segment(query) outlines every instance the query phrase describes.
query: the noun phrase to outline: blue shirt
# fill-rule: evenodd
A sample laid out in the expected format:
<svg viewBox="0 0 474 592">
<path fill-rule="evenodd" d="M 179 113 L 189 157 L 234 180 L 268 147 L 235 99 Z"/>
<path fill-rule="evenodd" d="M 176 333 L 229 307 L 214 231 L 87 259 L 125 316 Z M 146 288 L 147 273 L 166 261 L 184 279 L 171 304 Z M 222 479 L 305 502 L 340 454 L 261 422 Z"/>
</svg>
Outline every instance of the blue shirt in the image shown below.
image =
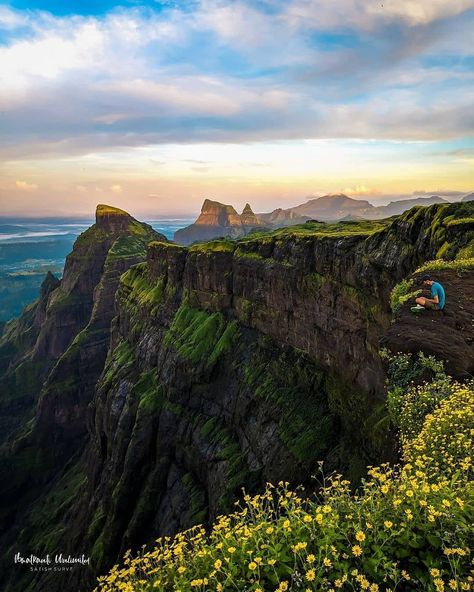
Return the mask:
<svg viewBox="0 0 474 592">
<path fill-rule="evenodd" d="M 441 284 L 437 282 L 433 282 L 432 286 L 431 287 L 431 298 L 435 298 L 437 295 L 438 299 L 438 308 L 443 309 L 445 305 L 445 293 L 444 289 Z"/>
</svg>

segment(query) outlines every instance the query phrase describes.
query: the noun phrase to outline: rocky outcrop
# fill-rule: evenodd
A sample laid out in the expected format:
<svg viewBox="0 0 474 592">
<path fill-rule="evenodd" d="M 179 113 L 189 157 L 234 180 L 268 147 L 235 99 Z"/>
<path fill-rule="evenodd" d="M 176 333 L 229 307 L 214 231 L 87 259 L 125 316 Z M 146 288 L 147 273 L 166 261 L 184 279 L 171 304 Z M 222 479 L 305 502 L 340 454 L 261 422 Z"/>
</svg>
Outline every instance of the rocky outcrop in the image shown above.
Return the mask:
<svg viewBox="0 0 474 592">
<path fill-rule="evenodd" d="M 39 431 L 55 433 L 56 450 L 88 438 L 83 453 L 76 444 L 68 461 L 62 456 L 63 472 L 46 483 L 36 483 L 35 496 L 22 506 L 22 533 L 12 517 L 2 542 L 28 552 L 54 552 L 60 542 L 62 551 L 91 555 L 91 569 L 62 574 L 35 574 L 21 581 L 22 590 L 88 589 L 96 573 L 106 570 L 122 552 L 213 517 L 229 508 L 243 486 L 254 492 L 266 481 L 285 479 L 311 487 L 320 461 L 357 481 L 367 465 L 390 456 L 384 420 L 383 369 L 378 354 L 380 340 L 391 326 L 389 299 L 391 288 L 427 260 L 442 256 L 453 260 L 472 249 L 474 236 L 466 221 L 473 217 L 473 204 L 443 205 L 414 209 L 393 220 L 381 222 L 349 222 L 333 225 L 310 222 L 302 228 L 258 235 L 240 241 L 218 240 L 187 247 L 155 240 L 147 248 L 146 260 L 122 274 L 116 295 L 116 309 L 105 366 L 95 387 L 84 381 L 84 372 L 99 356 L 93 338 L 95 328 L 74 340 L 51 374 L 54 384 L 46 384 L 38 409 Z M 85 408 L 76 384 L 84 384 L 92 399 L 87 412 L 88 436 L 80 434 Z M 47 518 L 41 510 L 52 508 L 54 499 L 61 499 L 60 509 Z M 57 385 L 72 373 L 74 383 L 61 392 Z M 105 290 L 102 302 L 106 304 L 115 288 L 113 282 Z M 15 482 L 18 456 L 8 467 Z M 11 567 L 4 588 L 13 591 Z M 97 313 L 102 310 L 97 289 Z"/>
<path fill-rule="evenodd" d="M 391 326 L 381 340 L 382 346 L 389 348 L 393 353 L 422 351 L 443 361 L 449 374 L 461 380 L 474 377 L 474 266 L 464 266 L 461 264 L 453 269 L 442 267 L 432 272 L 434 278 L 446 287 L 447 303 L 443 311 L 426 310 L 418 314 L 411 313 L 411 307 L 415 305 L 415 297 L 404 303 Z M 412 275 L 415 287 L 423 288 L 421 280 L 422 272 Z M 429 297 L 429 290 L 423 293 Z"/>
<path fill-rule="evenodd" d="M 195 223 L 185 228 L 177 230 L 174 236 L 174 240 L 180 244 L 187 245 L 197 241 L 207 240 L 218 237 L 228 237 L 237 238 L 246 234 L 253 228 L 263 227 L 263 224 L 253 212 L 248 202 L 240 216 L 231 205 L 226 205 L 219 202 L 206 199 L 203 204 L 200 214 Z"/>
<path fill-rule="evenodd" d="M 3 510 L 2 525 L 6 533 L 4 544 L 13 541 L 15 518 L 55 480 L 70 460 L 77 457 L 84 443 L 86 434 L 86 411 L 95 391 L 95 386 L 103 368 L 109 344 L 111 322 L 115 314 L 114 297 L 121 274 L 145 258 L 147 242 L 158 239 L 166 241 L 164 237 L 145 224 L 138 222 L 125 212 L 108 206 L 98 206 L 96 216 L 96 223 L 78 238 L 72 252 L 67 258 L 62 279 L 59 283 L 49 276 L 45 281 L 39 302 L 30 312 L 32 331 L 36 326 L 36 339 L 31 339 L 22 352 L 17 364 L 11 363 L 2 379 L 2 409 L 9 399 L 22 400 L 29 394 L 33 414 L 23 410 L 23 423 L 18 431 L 10 430 L 10 440 L 1 450 L 2 462 L 0 472 L 0 497 Z"/>
</svg>

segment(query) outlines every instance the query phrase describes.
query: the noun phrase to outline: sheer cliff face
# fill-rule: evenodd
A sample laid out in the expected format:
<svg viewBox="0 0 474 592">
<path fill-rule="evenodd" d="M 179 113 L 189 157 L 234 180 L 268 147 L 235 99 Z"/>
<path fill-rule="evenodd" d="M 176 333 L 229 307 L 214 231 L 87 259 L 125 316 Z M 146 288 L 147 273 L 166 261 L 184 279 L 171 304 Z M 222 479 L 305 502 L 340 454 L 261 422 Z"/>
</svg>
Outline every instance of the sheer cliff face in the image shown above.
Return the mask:
<svg viewBox="0 0 474 592">
<path fill-rule="evenodd" d="M 67 586 L 87 590 L 93 575 L 105 570 L 123 551 L 206 520 L 229 508 L 242 487 L 255 491 L 267 480 L 310 484 L 322 459 L 328 471 L 339 469 L 352 478 L 359 477 L 365 466 L 388 454 L 383 423 L 383 371 L 377 354 L 379 341 L 390 325 L 389 296 L 392 286 L 425 261 L 442 254 L 452 258 L 473 243 L 473 231 L 450 222 L 473 215 L 472 205 L 416 209 L 390 222 L 331 225 L 313 224 L 235 242 L 220 240 L 187 248 L 157 240 L 148 246 L 146 260 L 121 275 L 124 249 L 109 250 L 87 324 L 62 356 L 45 383 L 37 411 L 34 440 L 15 442 L 17 456 L 7 456 L 12 478 L 6 494 L 11 510 L 6 519 L 6 543 L 15 540 L 18 550 L 54 553 L 60 540 L 61 550 L 92 555 L 92 571 L 68 573 Z M 57 462 L 47 484 L 37 480 L 29 501 L 19 506 L 12 502 L 15 489 L 29 483 L 22 469 L 32 443 L 40 450 L 53 440 Z M 58 575 L 41 574 L 24 582 L 23 590 L 49 589 L 65 584 Z M 24 513 L 19 537 L 13 512 L 20 507 Z M 53 516 L 43 513 L 60 498 L 60 508 Z M 114 314 L 111 336 L 102 334 Z M 69 446 L 75 456 L 64 457 Z M 62 520 L 69 525 L 67 532 L 61 529 Z M 110 306 L 115 291 L 116 310 Z M 11 581 L 6 589 L 14 592 Z"/>
<path fill-rule="evenodd" d="M 111 322 L 114 315 L 114 299 L 121 274 L 145 258 L 147 242 L 158 239 L 167 240 L 147 225 L 138 222 L 123 211 L 106 206 L 98 206 L 95 225 L 77 239 L 73 251 L 66 260 L 63 278 L 60 282 L 49 276 L 45 281 L 39 301 L 5 332 L 0 343 L 0 351 L 18 351 L 5 362 L 5 372 L 1 378 L 2 393 L 0 407 L 3 422 L 8 421 L 3 435 L 10 438 L 0 451 L 2 458 L 0 473 L 0 498 L 3 511 L 0 517 L 3 532 L 2 547 L 14 541 L 16 519 L 34 499 L 40 498 L 47 483 L 63 470 L 64 465 L 79 454 L 86 437 L 86 410 L 94 394 L 96 382 L 102 372 L 108 348 Z M 24 329 L 31 338 L 18 344 Z"/>
</svg>

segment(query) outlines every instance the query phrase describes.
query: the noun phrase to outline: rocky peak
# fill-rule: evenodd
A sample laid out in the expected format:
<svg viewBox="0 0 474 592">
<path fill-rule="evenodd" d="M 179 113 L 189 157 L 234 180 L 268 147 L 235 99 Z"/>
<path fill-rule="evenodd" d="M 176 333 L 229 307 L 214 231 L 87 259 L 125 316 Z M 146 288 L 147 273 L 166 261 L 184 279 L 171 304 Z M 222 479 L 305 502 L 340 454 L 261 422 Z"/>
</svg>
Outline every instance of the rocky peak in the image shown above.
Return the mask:
<svg viewBox="0 0 474 592">
<path fill-rule="evenodd" d="M 193 242 L 203 240 L 208 240 L 220 236 L 228 236 L 234 238 L 245 235 L 251 227 L 265 225 L 254 213 L 251 208 L 250 204 L 246 204 L 241 214 L 238 213 L 233 206 L 214 201 L 206 198 L 203 203 L 200 215 L 194 223 L 184 228 L 177 230 L 174 236 L 175 241 L 181 244 L 187 245 Z"/>
<path fill-rule="evenodd" d="M 46 298 L 55 288 L 59 286 L 60 280 L 50 271 L 48 271 L 41 285 L 40 292 L 40 299 Z"/>
<path fill-rule="evenodd" d="M 129 264 L 136 250 L 140 251 L 139 261 L 145 256 L 145 245 L 151 240 L 167 240 L 164 236 L 157 233 L 149 226 L 139 222 L 122 209 L 100 203 L 96 210 L 96 223 L 78 237 L 74 244 L 73 249 L 66 259 L 63 276 L 60 284 L 48 300 L 45 319 L 32 355 L 34 359 L 46 357 L 56 359 L 62 355 L 74 337 L 89 321 L 94 301 L 94 292 L 100 281 L 105 270 L 106 259 L 116 256 L 120 259 L 126 258 Z"/>
<path fill-rule="evenodd" d="M 249 203 L 246 203 L 241 215 L 241 221 L 244 226 L 259 226 L 261 223 L 257 217 L 254 213 Z"/>
<path fill-rule="evenodd" d="M 124 210 L 111 206 L 103 204 L 99 204 L 96 209 L 96 223 L 97 227 L 109 232 L 115 232 L 127 229 L 130 223 L 135 220 Z"/>
<path fill-rule="evenodd" d="M 202 206 L 201 213 L 195 223 L 196 224 L 208 226 L 221 226 L 223 227 L 237 225 L 241 224 L 240 218 L 233 206 L 221 203 L 213 200 L 205 199 L 205 200 Z"/>
<path fill-rule="evenodd" d="M 59 287 L 61 281 L 50 271 L 48 271 L 41 285 L 40 292 L 40 297 L 39 299 L 34 322 L 35 326 L 40 327 L 44 321 L 46 317 L 46 312 L 48 301 L 50 295 L 55 289 Z"/>
</svg>

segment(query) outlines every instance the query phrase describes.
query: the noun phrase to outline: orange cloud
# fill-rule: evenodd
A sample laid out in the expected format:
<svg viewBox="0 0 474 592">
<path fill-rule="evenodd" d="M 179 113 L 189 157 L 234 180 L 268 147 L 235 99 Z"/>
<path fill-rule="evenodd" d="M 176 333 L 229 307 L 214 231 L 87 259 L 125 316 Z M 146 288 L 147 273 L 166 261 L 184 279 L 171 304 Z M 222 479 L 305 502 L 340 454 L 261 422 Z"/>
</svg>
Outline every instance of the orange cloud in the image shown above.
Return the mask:
<svg viewBox="0 0 474 592">
<path fill-rule="evenodd" d="M 33 191 L 37 190 L 39 186 L 38 185 L 33 183 L 29 183 L 23 180 L 16 180 L 15 186 L 19 189 L 25 191 Z"/>
</svg>

